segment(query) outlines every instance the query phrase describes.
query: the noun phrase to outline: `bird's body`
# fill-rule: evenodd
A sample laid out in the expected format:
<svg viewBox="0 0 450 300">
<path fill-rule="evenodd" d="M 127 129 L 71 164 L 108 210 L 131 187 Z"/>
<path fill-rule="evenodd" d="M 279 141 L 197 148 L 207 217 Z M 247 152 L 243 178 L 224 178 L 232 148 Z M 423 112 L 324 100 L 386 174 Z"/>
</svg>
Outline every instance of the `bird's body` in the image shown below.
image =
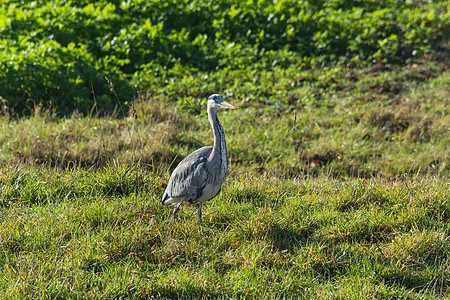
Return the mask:
<svg viewBox="0 0 450 300">
<path fill-rule="evenodd" d="M 209 146 L 198 149 L 181 161 L 172 174 L 165 192 L 163 196 L 163 204 L 168 205 L 186 201 L 195 204 L 201 203 L 210 199 L 217 195 L 220 190 L 220 186 L 226 176 L 215 176 L 214 173 L 209 171 L 211 167 L 208 162 L 208 159 L 212 152 L 213 147 Z"/>
<path fill-rule="evenodd" d="M 217 116 L 217 110 L 228 108 L 234 109 L 236 108 L 223 100 L 222 96 L 213 93 L 208 99 L 208 118 L 213 130 L 214 136 L 214 146 L 209 146 L 203 147 L 191 153 L 180 162 L 171 175 L 169 182 L 162 199 L 162 204 L 167 205 L 176 204 L 173 214 L 175 216 L 180 206 L 184 201 L 198 206 L 198 215 L 200 226 L 202 226 L 201 213 L 201 208 L 203 203 L 217 196 L 221 189 L 221 185 L 225 181 L 228 167 L 228 158 L 224 132 Z"/>
</svg>

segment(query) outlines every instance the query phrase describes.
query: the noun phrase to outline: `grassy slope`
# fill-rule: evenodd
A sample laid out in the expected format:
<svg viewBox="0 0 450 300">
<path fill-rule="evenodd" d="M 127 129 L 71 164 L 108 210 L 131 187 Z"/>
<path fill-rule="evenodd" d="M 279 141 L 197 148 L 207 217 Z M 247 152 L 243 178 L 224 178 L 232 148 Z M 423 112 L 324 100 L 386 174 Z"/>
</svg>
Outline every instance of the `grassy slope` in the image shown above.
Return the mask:
<svg viewBox="0 0 450 300">
<path fill-rule="evenodd" d="M 375 66 L 368 69 L 351 69 L 346 67 L 326 68 L 307 68 L 295 65 L 287 69 L 275 68 L 263 74 L 253 82 L 249 75 L 249 70 L 211 74 L 211 86 L 205 87 L 206 91 L 222 91 L 240 110 L 236 112 L 224 112 L 220 117 L 226 131 L 232 163 L 259 170 L 264 170 L 278 176 L 327 173 L 336 176 L 370 177 L 375 175 L 394 176 L 405 174 L 427 173 L 448 176 L 450 168 L 448 152 L 450 115 L 449 88 L 450 75 L 446 61 L 448 55 L 443 57 L 423 59 L 402 66 L 394 65 Z M 198 98 L 184 92 L 192 81 L 190 75 L 179 80 L 179 87 L 169 87 L 152 96 L 141 96 L 133 108 L 136 112 L 127 119 L 81 117 L 77 115 L 61 120 L 37 109 L 34 118 L 13 120 L 3 117 L 0 134 L 0 160 L 45 163 L 65 167 L 68 163 L 86 167 L 104 165 L 108 157 L 130 163 L 139 160 L 143 165 L 167 163 L 179 160 L 193 150 L 203 145 L 212 143 L 211 131 L 204 111 L 205 97 Z M 235 86 L 217 83 L 224 79 L 244 82 Z M 196 94 L 200 88 L 193 83 L 192 93 Z M 184 100 L 189 98 L 190 108 Z M 199 74 L 196 80 L 200 80 L 203 74 Z M 180 96 L 166 96 L 174 93 Z M 195 111 L 202 111 L 200 116 Z"/>
</svg>

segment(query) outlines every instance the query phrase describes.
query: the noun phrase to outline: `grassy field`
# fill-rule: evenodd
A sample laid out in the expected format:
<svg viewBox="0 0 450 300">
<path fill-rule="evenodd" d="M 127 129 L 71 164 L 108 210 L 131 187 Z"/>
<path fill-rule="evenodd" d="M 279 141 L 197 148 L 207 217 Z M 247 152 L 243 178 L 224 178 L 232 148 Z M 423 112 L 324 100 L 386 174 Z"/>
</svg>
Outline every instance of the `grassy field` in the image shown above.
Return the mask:
<svg viewBox="0 0 450 300">
<path fill-rule="evenodd" d="M 316 67 L 305 70 L 304 66 L 293 65 L 287 69 L 277 68 L 258 74 L 254 79 L 249 71 L 236 71 L 231 75 L 220 71 L 210 77 L 212 85 L 207 91 L 222 93 L 228 101 L 240 109 L 235 112 L 227 112 L 220 115 L 226 133 L 231 164 L 258 172 L 268 172 L 275 176 L 290 177 L 324 174 L 340 177 L 360 177 L 387 176 L 394 177 L 405 174 L 449 175 L 450 74 L 448 66 L 450 45 L 442 51 L 408 64 L 376 65 L 368 68 L 330 67 Z M 109 159 L 116 158 L 121 162 L 157 166 L 179 162 L 182 158 L 195 149 L 213 142 L 212 132 L 206 116 L 206 95 L 197 95 L 199 88 L 195 86 L 205 74 L 200 73 L 197 78 L 190 75 L 180 79 L 176 88 L 169 84 L 162 90 L 151 90 L 137 98 L 125 119 L 116 116 L 125 114 L 118 107 L 117 113 L 98 118 L 95 108 L 87 117 L 75 112 L 71 117 L 59 118 L 50 111 L 36 107 L 31 118 L 17 118 L 6 115 L 1 116 L 0 161 L 46 164 L 63 168 L 68 166 L 95 167 L 104 166 Z M 224 90 L 214 89 L 224 79 L 234 82 L 232 87 Z M 188 85 L 193 82 L 191 92 Z"/>
<path fill-rule="evenodd" d="M 2 246 L 0 260 L 2 270 L 0 290 L 3 298 L 151 298 L 252 298 L 391 299 L 396 298 L 419 299 L 434 299 L 448 296 L 450 283 L 449 204 L 450 193 L 447 179 L 434 176 L 405 177 L 394 180 L 384 178 L 360 179 L 334 179 L 324 176 L 288 180 L 246 172 L 232 172 L 222 193 L 206 205 L 204 212 L 204 235 L 200 232 L 195 209 L 184 207 L 177 220 L 170 224 L 170 211 L 159 204 L 167 175 L 146 169 L 115 163 L 99 170 L 18 167 L 9 165 L 3 168 L 0 174 L 2 193 L 0 241 Z"/>
<path fill-rule="evenodd" d="M 179 105 L 173 106 L 164 94 L 141 96 L 133 105 L 128 118 L 73 115 L 63 120 L 37 108 L 30 118 L 2 117 L 1 130 L 0 212 L 1 220 L 0 239 L 0 298 L 214 298 L 394 299 L 433 299 L 449 297 L 450 258 L 450 190 L 448 178 L 449 71 L 444 61 L 428 59 L 401 66 L 363 68 L 338 72 L 333 88 L 323 89 L 323 105 L 300 103 L 282 105 L 264 103 L 264 98 L 252 100 L 229 95 L 229 101 L 241 109 L 220 114 L 227 136 L 231 161 L 230 176 L 220 195 L 205 206 L 204 213 L 205 233 L 201 234 L 194 209 L 185 206 L 177 220 L 169 224 L 171 210 L 160 205 L 160 199 L 174 164 L 195 148 L 212 143 L 211 131 L 203 109 L 206 99 L 180 98 Z M 288 93 L 303 93 L 303 89 L 320 90 L 319 86 L 294 87 Z M 319 78 L 331 70 L 318 69 L 311 72 Z M 287 74 L 273 82 L 290 82 Z"/>
<path fill-rule="evenodd" d="M 174 164 L 195 148 L 212 142 L 211 130 L 203 112 L 198 114 L 205 100 L 177 106 L 168 105 L 163 94 L 139 98 L 134 104 L 128 118 L 81 116 L 60 119 L 45 111 L 36 110 L 33 117 L 12 120 L 3 115 L 1 136 L 0 209 L 1 221 L 0 238 L 1 298 L 192 298 L 393 299 L 433 299 L 449 297 L 450 273 L 448 149 L 448 68 L 439 61 L 425 60 L 404 66 L 394 66 L 385 70 L 363 69 L 349 71 L 338 75 L 343 88 L 323 95 L 326 106 L 292 105 L 286 109 L 235 97 L 228 100 L 241 109 L 220 114 L 227 136 L 231 161 L 230 174 L 221 194 L 205 206 L 204 213 L 204 235 L 200 231 L 194 209 L 185 205 L 176 221 L 169 223 L 171 210 L 160 205 L 160 199 Z M 398 92 L 379 91 L 380 81 L 399 88 Z M 399 80 L 407 75 L 418 80 L 406 83 Z"/>
<path fill-rule="evenodd" d="M 256 10 L 249 3 L 231 5 L 225 0 L 210 8 L 208 2 L 170 1 L 130 1 L 119 4 L 104 0 L 97 7 L 80 0 L 72 1 L 78 10 L 60 0 L 40 6 L 11 0 L 0 9 L 0 48 L 9 48 L 0 59 L 11 63 L 0 79 L 0 159 L 0 299 L 448 299 L 450 295 L 450 85 L 448 27 L 448 5 L 444 2 L 355 2 L 353 7 L 345 1 L 305 1 L 292 8 L 289 1 L 260 4 Z M 214 142 L 205 107 L 208 94 L 219 93 L 239 110 L 222 112 L 219 116 L 225 131 L 230 161 L 229 175 L 220 195 L 203 206 L 204 233 L 200 231 L 195 208 L 184 204 L 177 218 L 171 221 L 171 209 L 161 205 L 161 198 L 173 167 L 191 151 Z M 310 30 L 311 37 L 293 32 L 295 26 Z M 201 21 L 215 25 L 202 33 Z M 204 34 L 216 43 L 208 48 Z M 45 63 L 39 64 L 41 51 L 45 52 Z M 216 5 L 227 7 L 223 14 Z"/>
</svg>

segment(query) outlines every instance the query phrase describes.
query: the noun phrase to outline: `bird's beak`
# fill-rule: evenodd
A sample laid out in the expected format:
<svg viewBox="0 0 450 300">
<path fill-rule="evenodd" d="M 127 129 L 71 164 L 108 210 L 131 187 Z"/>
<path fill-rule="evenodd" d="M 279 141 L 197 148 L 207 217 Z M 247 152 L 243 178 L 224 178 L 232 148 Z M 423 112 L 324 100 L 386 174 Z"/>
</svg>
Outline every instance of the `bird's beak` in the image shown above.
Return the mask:
<svg viewBox="0 0 450 300">
<path fill-rule="evenodd" d="M 220 105 L 224 108 L 237 109 L 236 107 L 224 101 L 225 102 L 221 102 Z"/>
</svg>

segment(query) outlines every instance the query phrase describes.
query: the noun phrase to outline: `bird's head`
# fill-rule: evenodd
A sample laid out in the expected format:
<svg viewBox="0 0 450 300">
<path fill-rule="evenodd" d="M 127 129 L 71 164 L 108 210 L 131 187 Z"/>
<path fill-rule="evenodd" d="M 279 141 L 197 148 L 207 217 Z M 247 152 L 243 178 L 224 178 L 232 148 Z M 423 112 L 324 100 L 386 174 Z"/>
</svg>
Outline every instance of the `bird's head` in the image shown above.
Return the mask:
<svg viewBox="0 0 450 300">
<path fill-rule="evenodd" d="M 212 94 L 208 99 L 208 107 L 215 108 L 216 110 L 227 109 L 237 109 L 234 106 L 226 102 L 221 95 L 217 94 Z"/>
</svg>

